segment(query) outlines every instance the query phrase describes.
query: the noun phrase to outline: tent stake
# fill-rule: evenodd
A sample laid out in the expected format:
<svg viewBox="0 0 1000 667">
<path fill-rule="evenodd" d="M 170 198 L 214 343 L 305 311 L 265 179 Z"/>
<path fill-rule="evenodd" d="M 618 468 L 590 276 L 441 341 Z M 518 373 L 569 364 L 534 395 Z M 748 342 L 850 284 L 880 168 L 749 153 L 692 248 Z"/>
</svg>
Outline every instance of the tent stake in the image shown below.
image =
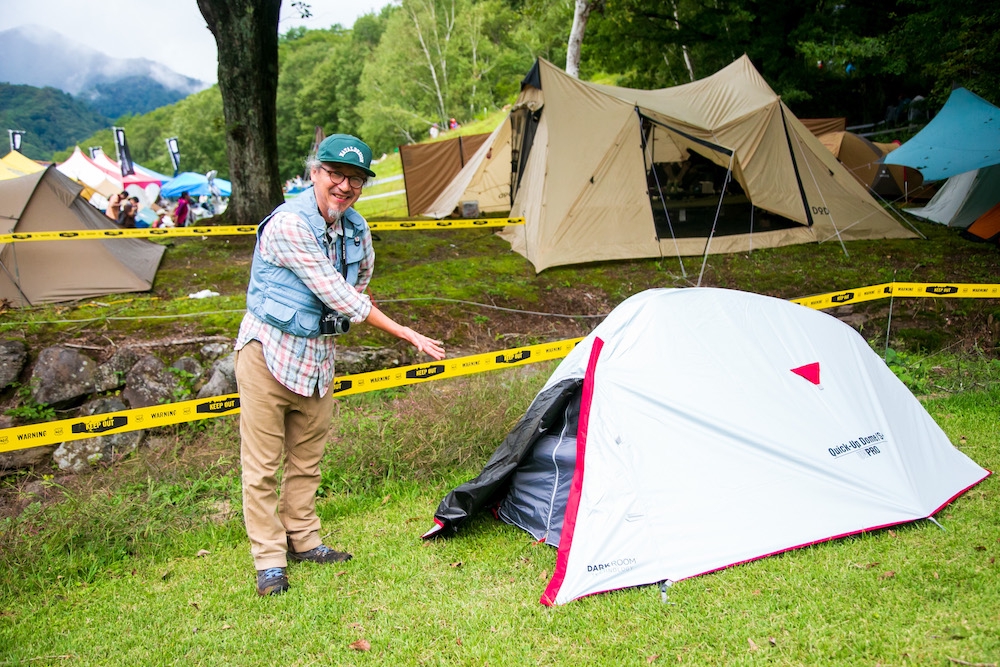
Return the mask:
<svg viewBox="0 0 1000 667">
<path fill-rule="evenodd" d="M 672 586 L 673 582 L 669 580 L 663 580 L 660 584 L 661 603 L 666 604 L 668 603 L 668 599 L 667 592 L 668 588 Z"/>
</svg>

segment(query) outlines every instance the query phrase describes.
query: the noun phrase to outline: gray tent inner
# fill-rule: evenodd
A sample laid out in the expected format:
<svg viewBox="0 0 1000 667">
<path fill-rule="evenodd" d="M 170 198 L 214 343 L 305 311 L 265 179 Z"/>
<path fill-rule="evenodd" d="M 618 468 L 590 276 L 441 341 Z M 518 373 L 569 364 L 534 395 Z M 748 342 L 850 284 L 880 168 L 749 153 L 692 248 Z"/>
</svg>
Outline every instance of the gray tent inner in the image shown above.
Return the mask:
<svg viewBox="0 0 1000 667">
<path fill-rule="evenodd" d="M 553 428 L 554 432 L 537 439 L 513 475 L 508 493 L 498 508 L 498 516 L 506 522 L 520 527 L 537 539 L 555 547 L 559 545 L 567 503 L 576 465 L 577 449 L 577 433 L 581 403 L 581 392 L 577 390 L 563 410 L 562 423 Z"/>
</svg>

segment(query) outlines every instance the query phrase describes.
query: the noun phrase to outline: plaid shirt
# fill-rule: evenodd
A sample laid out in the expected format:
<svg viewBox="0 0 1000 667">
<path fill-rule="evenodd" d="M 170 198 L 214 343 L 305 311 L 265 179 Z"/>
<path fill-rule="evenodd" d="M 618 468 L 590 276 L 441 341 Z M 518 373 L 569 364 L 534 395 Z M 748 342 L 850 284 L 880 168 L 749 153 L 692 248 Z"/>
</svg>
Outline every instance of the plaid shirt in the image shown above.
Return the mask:
<svg viewBox="0 0 1000 667">
<path fill-rule="evenodd" d="M 353 288 L 335 268 L 335 259 L 340 247 L 339 237 L 343 235 L 343 227 L 340 221 L 327 231 L 331 239 L 329 251 L 321 247 L 305 222 L 294 213 L 280 212 L 264 227 L 259 240 L 261 257 L 268 262 L 292 270 L 315 295 L 329 307 L 349 317 L 354 324 L 366 319 L 372 307 L 370 298 L 363 293 L 371 278 L 374 265 L 374 253 L 370 231 L 366 230 L 361 240 L 366 255 L 359 265 L 358 284 Z M 261 342 L 267 367 L 278 382 L 294 393 L 308 397 L 318 392 L 321 397 L 328 391 L 334 377 L 335 342 L 333 335 L 308 338 L 288 334 L 256 317 L 248 311 L 243 318 L 235 346 L 238 351 L 253 339 Z"/>
</svg>

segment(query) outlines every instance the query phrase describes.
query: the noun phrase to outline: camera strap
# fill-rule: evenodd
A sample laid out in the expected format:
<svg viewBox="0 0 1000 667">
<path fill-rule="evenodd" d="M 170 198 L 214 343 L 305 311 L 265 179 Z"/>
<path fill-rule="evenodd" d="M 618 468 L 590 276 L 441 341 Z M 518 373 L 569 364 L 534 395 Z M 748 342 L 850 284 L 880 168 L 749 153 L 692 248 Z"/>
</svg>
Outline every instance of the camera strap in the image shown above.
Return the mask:
<svg viewBox="0 0 1000 667">
<path fill-rule="evenodd" d="M 340 237 L 341 244 L 340 245 L 340 262 L 342 275 L 346 282 L 347 276 L 346 251 L 346 228 L 342 220 L 341 222 L 342 226 L 342 233 Z"/>
</svg>

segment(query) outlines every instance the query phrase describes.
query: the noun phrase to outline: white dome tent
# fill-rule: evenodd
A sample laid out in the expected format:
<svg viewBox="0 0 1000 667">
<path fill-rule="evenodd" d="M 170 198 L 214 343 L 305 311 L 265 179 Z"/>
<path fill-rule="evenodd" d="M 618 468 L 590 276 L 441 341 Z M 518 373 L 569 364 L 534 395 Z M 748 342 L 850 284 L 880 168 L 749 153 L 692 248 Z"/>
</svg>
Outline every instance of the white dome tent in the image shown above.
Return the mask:
<svg viewBox="0 0 1000 667">
<path fill-rule="evenodd" d="M 453 534 L 474 511 L 493 505 L 501 518 L 558 547 L 557 565 L 540 602 L 551 605 L 610 590 L 687 578 L 822 541 L 930 517 L 989 474 L 953 446 L 928 413 L 854 329 L 826 314 L 775 298 L 722 289 L 653 289 L 626 300 L 565 358 L 478 477 L 455 489 L 440 504 L 428 537 Z"/>
</svg>

